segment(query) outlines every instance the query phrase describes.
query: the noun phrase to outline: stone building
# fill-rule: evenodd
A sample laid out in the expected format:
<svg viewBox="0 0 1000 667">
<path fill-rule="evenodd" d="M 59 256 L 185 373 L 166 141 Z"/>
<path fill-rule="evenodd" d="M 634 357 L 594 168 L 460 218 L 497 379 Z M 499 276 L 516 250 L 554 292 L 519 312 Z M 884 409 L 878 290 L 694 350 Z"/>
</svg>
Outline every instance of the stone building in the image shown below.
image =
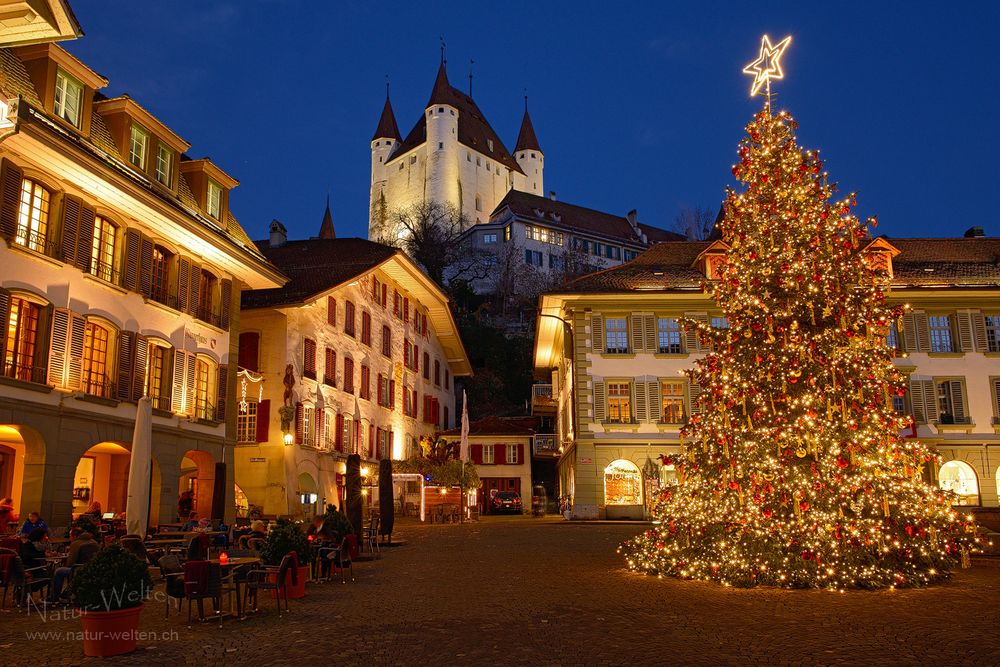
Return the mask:
<svg viewBox="0 0 1000 667">
<path fill-rule="evenodd" d="M 259 506 L 266 515 L 307 515 L 323 510 L 323 503 L 339 505 L 343 500 L 346 456 L 357 452 L 372 470 L 381 458 L 404 459 L 416 451 L 420 437 L 449 428 L 455 420 L 453 381 L 472 372 L 446 296 L 402 251 L 363 239 L 336 237 L 328 206 L 318 238 L 288 241 L 282 223 L 272 222 L 270 239 L 257 244 L 263 254 L 291 278 L 285 287 L 244 292 L 240 335 L 236 477 L 241 503 Z"/>
<path fill-rule="evenodd" d="M 5 326 L 0 341 L 0 496 L 12 496 L 19 512 L 39 510 L 51 526 L 63 525 L 96 500 L 109 512 L 123 512 L 137 399 L 148 394 L 153 400 L 151 524 L 175 520 L 179 491 L 193 490 L 197 511 L 220 516 L 232 503 L 231 462 L 236 416 L 225 408 L 235 388 L 236 329 L 242 289 L 277 287 L 285 280 L 261 255 L 229 211 L 230 192 L 238 182 L 209 159 L 189 159 L 187 142 L 127 94 L 108 99 L 100 92 L 109 82 L 53 41 L 81 34 L 64 2 L 41 3 L 47 11 L 27 12 L 18 26 L 6 14 L 0 38 L 0 316 Z M 19 46 L 10 38 L 11 30 L 31 43 Z"/>
<path fill-rule="evenodd" d="M 561 493 L 571 497 L 576 518 L 643 517 L 658 485 L 673 483 L 673 469 L 659 466 L 657 456 L 679 452 L 679 431 L 692 413 L 698 390 L 680 373 L 702 354 L 695 336 L 686 332 L 680 318 L 702 319 L 722 328 L 729 325 L 701 285 L 715 277 L 715 262 L 724 261 L 726 245 L 718 242 L 669 242 L 656 245 L 631 263 L 585 276 L 540 299 L 534 367 L 543 384 L 535 386 L 535 413 L 555 415 L 560 454 L 558 468 Z M 962 239 L 874 239 L 867 248 L 870 257 L 884 266 L 891 280 L 890 301 L 912 305 L 900 328 L 894 325 L 886 342 L 898 350 L 895 364 L 908 376 L 909 394 L 895 399 L 898 411 L 912 415 L 916 426 L 908 434 L 934 446 L 942 457 L 942 465 L 926 471 L 928 477 L 956 494 L 956 503 L 984 514 L 1000 505 L 1000 437 L 996 426 L 1000 421 L 1000 272 L 995 261 L 1000 254 L 1000 239 L 983 238 L 981 229 L 974 228 Z"/>
</svg>

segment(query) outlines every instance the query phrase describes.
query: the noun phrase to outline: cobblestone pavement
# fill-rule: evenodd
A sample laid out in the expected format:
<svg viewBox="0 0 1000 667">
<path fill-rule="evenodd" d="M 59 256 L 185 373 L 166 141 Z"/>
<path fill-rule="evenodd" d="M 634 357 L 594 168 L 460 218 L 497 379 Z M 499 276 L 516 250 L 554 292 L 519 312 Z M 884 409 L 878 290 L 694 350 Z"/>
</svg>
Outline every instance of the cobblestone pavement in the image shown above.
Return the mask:
<svg viewBox="0 0 1000 667">
<path fill-rule="evenodd" d="M 931 589 L 837 594 L 817 591 L 735 590 L 708 584 L 655 578 L 626 572 L 614 551 L 619 541 L 643 529 L 638 525 L 569 524 L 554 519 L 488 518 L 477 524 L 422 526 L 404 523 L 397 530 L 407 545 L 384 550 L 381 560 L 356 564 L 354 583 L 309 584 L 306 599 L 291 602 L 292 612 L 279 620 L 268 599 L 261 613 L 246 620 L 188 627 L 183 616 L 163 620 L 163 602 L 150 602 L 142 614 L 141 631 L 162 633 L 160 641 L 141 641 L 137 653 L 110 661 L 115 664 L 372 665 L 500 664 L 563 665 L 672 664 L 1000 664 L 1000 568 L 981 565 L 958 573 L 951 581 Z M 10 611 L 0 614 L 0 665 L 84 663 L 81 644 L 73 640 L 29 640 L 26 631 L 78 632 L 79 620 L 43 621 Z"/>
</svg>

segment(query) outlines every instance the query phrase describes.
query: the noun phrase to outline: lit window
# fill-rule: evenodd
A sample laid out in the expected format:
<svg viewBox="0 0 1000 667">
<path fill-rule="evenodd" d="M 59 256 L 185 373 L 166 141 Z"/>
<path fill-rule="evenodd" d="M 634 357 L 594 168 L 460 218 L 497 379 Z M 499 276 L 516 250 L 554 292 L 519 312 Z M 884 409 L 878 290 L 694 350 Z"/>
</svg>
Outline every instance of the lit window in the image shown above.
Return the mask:
<svg viewBox="0 0 1000 667">
<path fill-rule="evenodd" d="M 977 475 L 974 470 L 969 464 L 962 461 L 953 460 L 946 463 L 941 467 L 938 476 L 939 484 L 941 489 L 956 494 L 952 504 L 967 506 L 980 504 Z"/>
<path fill-rule="evenodd" d="M 173 154 L 170 148 L 160 143 L 157 150 L 156 171 L 156 179 L 165 186 L 170 187 L 172 178 L 172 168 Z"/>
<path fill-rule="evenodd" d="M 315 407 L 311 405 L 302 405 L 303 420 L 302 439 L 302 444 L 313 445 L 315 437 Z"/>
<path fill-rule="evenodd" d="M 642 505 L 642 476 L 637 466 L 631 461 L 619 459 L 607 466 L 604 471 L 605 499 L 605 505 Z"/>
<path fill-rule="evenodd" d="M 931 339 L 931 352 L 953 352 L 953 339 L 951 325 L 951 318 L 947 315 L 939 315 L 928 317 Z"/>
<path fill-rule="evenodd" d="M 483 235 L 483 244 L 493 244 L 497 243 L 498 237 L 496 233 L 487 233 Z"/>
<path fill-rule="evenodd" d="M 54 111 L 55 115 L 69 122 L 76 127 L 80 127 L 82 101 L 83 93 L 83 84 L 60 69 L 57 69 L 54 104 Z"/>
<path fill-rule="evenodd" d="M 606 321 L 606 352 L 623 354 L 628 352 L 628 336 L 626 318 L 608 318 Z"/>
<path fill-rule="evenodd" d="M 490 444 L 486 444 L 482 446 L 482 459 L 483 463 L 493 464 L 494 460 L 494 445 Z"/>
<path fill-rule="evenodd" d="M 239 412 L 237 416 L 237 442 L 244 443 L 251 443 L 257 441 L 257 412 L 258 404 L 248 402 L 246 406 L 246 412 Z"/>
<path fill-rule="evenodd" d="M 33 180 L 23 179 L 21 186 L 21 192 L 16 242 L 39 252 L 45 252 L 50 199 L 49 191 Z"/>
<path fill-rule="evenodd" d="M 962 380 L 942 380 L 936 382 L 939 413 L 939 424 L 960 424 L 969 422 L 964 402 L 964 388 Z"/>
<path fill-rule="evenodd" d="M 110 397 L 110 383 L 108 363 L 108 352 L 110 337 L 110 330 L 93 322 L 88 322 L 85 329 L 84 351 L 82 361 L 82 387 L 86 394 L 106 397 Z"/>
<path fill-rule="evenodd" d="M 209 179 L 207 190 L 207 214 L 218 220 L 221 218 L 222 188 L 218 184 Z"/>
<path fill-rule="evenodd" d="M 985 323 L 987 338 L 988 351 L 993 352 L 1000 352 L 1000 315 L 985 315 Z"/>
<path fill-rule="evenodd" d="M 117 278 L 114 271 L 114 263 L 116 244 L 116 227 L 105 218 L 98 216 L 95 220 L 90 273 L 106 281 L 115 282 Z"/>
<path fill-rule="evenodd" d="M 168 265 L 170 257 L 170 253 L 160 246 L 155 246 L 152 254 L 151 277 L 151 298 L 159 302 L 165 302 L 168 290 Z"/>
<path fill-rule="evenodd" d="M 217 280 L 215 276 L 207 271 L 201 270 L 199 277 L 199 298 L 197 312 L 197 318 L 203 321 L 217 324 L 214 317 L 213 308 L 213 299 Z"/>
<path fill-rule="evenodd" d="M 662 354 L 678 354 L 682 352 L 680 324 L 677 318 L 661 318 L 658 318 L 658 351 Z"/>
<path fill-rule="evenodd" d="M 505 447 L 506 461 L 507 464 L 519 464 L 520 462 L 518 456 L 518 446 L 509 444 Z"/>
<path fill-rule="evenodd" d="M 336 414 L 331 410 L 324 410 L 322 441 L 324 447 L 328 449 L 335 449 L 336 445 L 335 433 L 334 432 L 336 426 L 335 424 Z"/>
<path fill-rule="evenodd" d="M 610 422 L 627 423 L 631 422 L 630 387 L 630 383 L 624 382 L 613 382 L 608 384 L 608 418 Z"/>
<path fill-rule="evenodd" d="M 214 364 L 201 357 L 197 357 L 195 365 L 195 417 L 204 420 L 215 420 L 215 408 L 211 401 L 214 392 L 211 391 L 214 377 Z"/>
<path fill-rule="evenodd" d="M 161 344 L 151 341 L 148 345 L 145 394 L 151 397 L 154 408 L 170 410 L 170 396 L 166 389 L 166 377 L 168 348 Z M 175 406 L 179 411 L 181 406 Z"/>
<path fill-rule="evenodd" d="M 39 305 L 17 297 L 12 297 L 7 325 L 5 353 L 3 359 L 2 375 L 24 381 L 41 380 L 36 377 L 34 365 L 39 319 L 42 310 Z"/>
<path fill-rule="evenodd" d="M 149 143 L 150 138 L 149 133 L 134 123 L 131 127 L 129 160 L 132 164 L 140 169 L 145 169 Z"/>
<path fill-rule="evenodd" d="M 660 419 L 663 423 L 672 424 L 677 424 L 684 423 L 685 419 L 684 398 L 684 380 L 666 380 L 661 382 L 661 412 Z"/>
</svg>

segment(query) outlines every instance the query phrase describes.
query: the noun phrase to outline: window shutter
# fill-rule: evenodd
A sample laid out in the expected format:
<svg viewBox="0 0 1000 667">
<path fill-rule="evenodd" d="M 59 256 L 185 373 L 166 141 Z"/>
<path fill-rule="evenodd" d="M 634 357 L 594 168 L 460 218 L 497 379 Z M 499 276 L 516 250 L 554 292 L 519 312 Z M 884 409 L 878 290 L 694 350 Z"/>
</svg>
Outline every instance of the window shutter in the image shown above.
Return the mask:
<svg viewBox="0 0 1000 667">
<path fill-rule="evenodd" d="M 910 392 L 910 401 L 914 422 L 918 424 L 927 423 L 926 406 L 922 381 L 911 379 L 909 388 Z"/>
<path fill-rule="evenodd" d="M 687 386 L 688 394 L 688 415 L 697 414 L 701 412 L 701 408 L 699 404 L 698 399 L 702 391 L 700 384 L 690 379 Z"/>
<path fill-rule="evenodd" d="M 916 334 L 918 349 L 921 352 L 927 352 L 931 349 L 930 340 L 929 318 L 927 314 L 923 312 L 914 313 L 916 328 Z"/>
<path fill-rule="evenodd" d="M 118 332 L 116 398 L 121 401 L 131 400 L 131 388 L 135 362 L 135 343 L 136 333 L 122 330 Z"/>
<path fill-rule="evenodd" d="M 327 305 L 328 309 L 327 317 L 328 325 L 332 326 L 336 326 L 337 320 L 336 299 L 332 297 L 328 297 Z"/>
<path fill-rule="evenodd" d="M 383 377 L 381 373 L 380 373 L 378 374 L 377 389 L 377 404 L 382 405 L 384 404 Z"/>
<path fill-rule="evenodd" d="M 988 342 L 985 323 L 985 316 L 980 312 L 976 312 L 971 314 L 972 325 L 974 340 L 976 351 L 983 352 L 988 352 Z"/>
<path fill-rule="evenodd" d="M 191 262 L 182 256 L 178 261 L 177 296 L 177 309 L 183 312 L 189 312 L 190 285 L 192 279 Z"/>
<path fill-rule="evenodd" d="M 390 380 L 388 389 L 389 391 L 388 399 L 387 403 L 389 408 L 394 409 L 396 408 L 395 399 L 395 391 L 396 385 L 395 380 Z"/>
<path fill-rule="evenodd" d="M 364 448 L 359 444 L 356 451 L 360 454 L 364 451 L 366 456 L 370 456 L 370 451 L 374 449 L 376 437 L 376 427 L 373 425 L 369 425 L 368 432 L 368 439 L 367 448 Z"/>
<path fill-rule="evenodd" d="M 80 220 L 79 239 L 77 250 L 77 257 L 76 266 L 85 272 L 90 272 L 92 260 L 92 249 L 96 217 L 94 209 L 84 206 L 81 210 Z"/>
<path fill-rule="evenodd" d="M 993 408 L 994 410 L 994 424 L 1000 423 L 1000 379 L 993 379 L 993 392 L 994 404 Z"/>
<path fill-rule="evenodd" d="M 2 202 L 0 202 L 0 235 L 9 240 L 15 237 L 19 212 L 23 172 L 8 159 L 4 159 L 1 178 L 2 180 Z"/>
<path fill-rule="evenodd" d="M 148 297 L 152 296 L 153 262 L 154 244 L 151 238 L 141 234 L 138 250 L 138 258 L 137 271 L 138 281 L 137 288 L 144 296 Z"/>
<path fill-rule="evenodd" d="M 260 443 L 269 441 L 269 422 L 270 400 L 262 400 L 257 404 L 256 423 L 256 441 Z"/>
<path fill-rule="evenodd" d="M 914 352 L 918 351 L 916 327 L 916 318 L 914 313 L 907 313 L 902 316 L 902 326 L 899 332 L 902 336 L 902 341 L 903 349 L 908 352 Z"/>
<path fill-rule="evenodd" d="M 635 395 L 635 414 L 638 422 L 643 422 L 648 421 L 647 387 L 645 382 L 636 382 L 634 391 Z"/>
<path fill-rule="evenodd" d="M 353 445 L 351 453 L 359 450 L 363 442 L 362 439 L 362 425 L 361 420 L 355 420 L 353 423 L 354 432 L 354 436 Z"/>
<path fill-rule="evenodd" d="M 653 353 L 658 353 L 658 343 L 657 320 L 656 315 L 645 315 L 643 318 L 643 324 L 646 348 L 644 349 L 648 352 Z"/>
<path fill-rule="evenodd" d="M 215 411 L 215 418 L 219 421 L 226 421 L 228 389 L 228 365 L 218 365 L 217 393 Z"/>
<path fill-rule="evenodd" d="M 188 286 L 189 293 L 188 296 L 188 308 L 187 312 L 192 315 L 197 315 L 200 304 L 200 288 L 201 267 L 193 262 L 190 262 L 190 280 Z"/>
<path fill-rule="evenodd" d="M 132 385 L 129 390 L 130 400 L 137 401 L 143 397 L 146 392 L 145 384 L 147 371 L 149 346 L 148 337 L 135 333 L 134 342 L 134 363 L 132 371 Z M 156 406 L 162 409 L 168 409 L 171 407 L 166 403 L 170 396 L 168 392 L 165 396 L 155 398 L 163 398 L 162 404 Z M 169 391 L 168 378 L 164 375 L 161 387 L 161 394 Z M 169 369 L 170 358 L 165 356 L 164 369 L 163 371 L 165 375 Z"/>
<path fill-rule="evenodd" d="M 344 418 L 342 414 L 337 414 L 334 424 L 335 426 L 335 433 L 334 437 L 335 443 L 335 448 L 339 451 L 344 451 L 344 444 L 343 434 Z"/>
<path fill-rule="evenodd" d="M 471 459 L 474 464 L 483 464 L 482 455 L 482 444 L 470 444 L 470 455 Z"/>
<path fill-rule="evenodd" d="M 185 362 L 185 414 L 189 415 L 194 414 L 196 407 L 195 375 L 196 355 L 192 353 L 184 352 Z"/>
<path fill-rule="evenodd" d="M 606 412 L 607 408 L 605 383 L 602 381 L 595 381 L 593 394 L 594 416 L 595 421 L 604 421 L 606 418 Z"/>
<path fill-rule="evenodd" d="M 964 352 L 970 352 L 974 351 L 974 344 L 972 328 L 972 315 L 967 312 L 957 312 L 956 317 L 960 350 Z"/>
<path fill-rule="evenodd" d="M 230 327 L 231 310 L 232 290 L 233 285 L 231 279 L 222 279 L 220 285 L 221 302 L 220 305 L 220 325 L 222 329 L 228 331 Z"/>
<path fill-rule="evenodd" d="M 964 403 L 964 389 L 960 380 L 950 380 L 948 384 L 953 410 L 953 414 L 955 423 L 964 423 L 966 416 L 966 411 Z"/>
<path fill-rule="evenodd" d="M 81 240 L 81 217 L 82 201 L 77 197 L 70 195 L 63 195 L 62 201 L 61 258 L 68 264 L 77 265 L 79 254 L 79 248 Z"/>
<path fill-rule="evenodd" d="M 494 452 L 494 458 L 492 463 L 496 465 L 504 464 L 506 461 L 506 450 L 505 452 L 506 445 L 502 444 L 495 444 L 493 448 Z"/>
<path fill-rule="evenodd" d="M 698 336 L 695 328 L 692 324 L 682 321 L 680 323 L 683 333 L 683 352 L 690 353 L 698 351 L 699 347 Z M 686 319 L 696 319 L 695 313 L 689 312 L 685 312 L 682 316 Z"/>
<path fill-rule="evenodd" d="M 643 316 L 634 314 L 631 317 L 632 351 L 635 352 L 641 352 L 646 349 L 646 344 L 644 338 Z"/>
<path fill-rule="evenodd" d="M 173 355 L 172 393 L 171 404 L 171 409 L 175 412 L 179 413 L 185 410 L 184 398 L 185 380 L 185 352 L 175 349 Z"/>
<path fill-rule="evenodd" d="M 5 350 L 7 337 L 6 332 L 9 322 L 10 312 L 11 296 L 8 290 L 0 288 L 0 376 L 4 371 L 3 366 L 5 357 L 6 359 Z"/>
<path fill-rule="evenodd" d="M 64 385 L 67 389 L 80 390 L 82 383 L 82 366 L 85 342 L 86 319 L 78 314 L 70 312 L 69 317 L 66 356 L 66 380 Z"/>
<path fill-rule="evenodd" d="M 657 422 L 662 420 L 662 408 L 660 392 L 660 385 L 659 381 L 646 382 L 646 392 L 648 404 L 648 416 L 650 421 Z"/>
<path fill-rule="evenodd" d="M 140 263 L 140 249 L 143 235 L 134 229 L 129 228 L 124 231 L 122 257 L 121 284 L 123 288 L 136 292 L 140 291 L 139 281 Z"/>
<path fill-rule="evenodd" d="M 592 318 L 591 330 L 592 340 L 592 348 L 594 352 L 602 353 L 605 352 L 603 317 L 599 315 L 593 315 Z"/>
<path fill-rule="evenodd" d="M 525 462 L 524 455 L 524 446 L 523 442 L 516 445 L 517 449 L 517 461 L 519 464 Z"/>
<path fill-rule="evenodd" d="M 707 313 L 694 313 L 693 318 L 702 324 L 708 324 L 709 320 Z M 702 345 L 700 337 L 695 334 L 695 341 L 696 351 L 700 352 L 705 350 Z"/>
<path fill-rule="evenodd" d="M 54 310 L 52 317 L 50 343 L 49 350 L 48 379 L 55 387 L 65 387 L 65 378 L 67 358 L 67 339 L 69 327 L 70 311 L 59 308 Z"/>
<path fill-rule="evenodd" d="M 260 333 L 256 332 L 243 332 L 239 334 L 238 345 L 238 365 L 243 368 L 256 372 L 259 370 L 259 351 Z"/>
<path fill-rule="evenodd" d="M 295 413 L 294 440 L 295 444 L 302 444 L 304 437 L 304 412 L 302 402 L 297 402 L 295 405 Z"/>
</svg>

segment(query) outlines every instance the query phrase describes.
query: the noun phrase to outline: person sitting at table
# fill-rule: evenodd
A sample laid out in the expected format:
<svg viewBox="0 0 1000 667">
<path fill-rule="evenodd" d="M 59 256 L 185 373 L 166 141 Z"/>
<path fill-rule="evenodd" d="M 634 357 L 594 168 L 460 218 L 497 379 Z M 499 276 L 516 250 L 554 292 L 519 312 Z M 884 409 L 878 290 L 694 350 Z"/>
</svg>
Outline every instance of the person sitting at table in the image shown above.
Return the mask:
<svg viewBox="0 0 1000 667">
<path fill-rule="evenodd" d="M 178 519 L 183 520 L 191 514 L 194 503 L 194 496 L 192 490 L 185 490 L 180 496 L 178 502 Z"/>
<path fill-rule="evenodd" d="M 102 519 L 103 513 L 102 507 L 100 501 L 93 501 L 84 514 L 89 515 L 99 523 Z"/>
<path fill-rule="evenodd" d="M 315 537 L 316 540 L 325 541 L 331 541 L 336 539 L 336 536 L 333 530 L 325 525 L 324 515 L 318 515 L 313 518 L 312 524 L 307 531 L 307 536 L 311 535 Z"/>
<path fill-rule="evenodd" d="M 50 601 L 60 600 L 63 586 L 67 578 L 71 575 L 75 568 L 88 562 L 96 555 L 100 547 L 90 532 L 83 531 L 78 528 L 71 528 L 70 534 L 71 543 L 65 565 L 56 569 L 54 575 L 50 589 Z"/>
<path fill-rule="evenodd" d="M 0 500 L 0 532 L 6 532 L 9 523 L 17 521 L 18 517 L 14 511 L 13 499 L 11 497 L 7 497 Z"/>
<path fill-rule="evenodd" d="M 196 512 L 193 511 L 189 513 L 187 522 L 182 526 L 181 531 L 184 532 L 189 532 L 197 528 L 199 525 L 198 517 Z"/>
<path fill-rule="evenodd" d="M 26 536 L 31 533 L 31 531 L 37 528 L 43 529 L 47 534 L 49 529 L 45 521 L 40 516 L 38 512 L 31 512 L 20 529 L 20 533 L 22 536 Z"/>
<path fill-rule="evenodd" d="M 45 566 L 47 530 L 40 528 L 36 528 L 27 535 L 27 540 L 21 544 L 19 555 L 25 569 L 29 570 L 33 568 Z"/>
</svg>

